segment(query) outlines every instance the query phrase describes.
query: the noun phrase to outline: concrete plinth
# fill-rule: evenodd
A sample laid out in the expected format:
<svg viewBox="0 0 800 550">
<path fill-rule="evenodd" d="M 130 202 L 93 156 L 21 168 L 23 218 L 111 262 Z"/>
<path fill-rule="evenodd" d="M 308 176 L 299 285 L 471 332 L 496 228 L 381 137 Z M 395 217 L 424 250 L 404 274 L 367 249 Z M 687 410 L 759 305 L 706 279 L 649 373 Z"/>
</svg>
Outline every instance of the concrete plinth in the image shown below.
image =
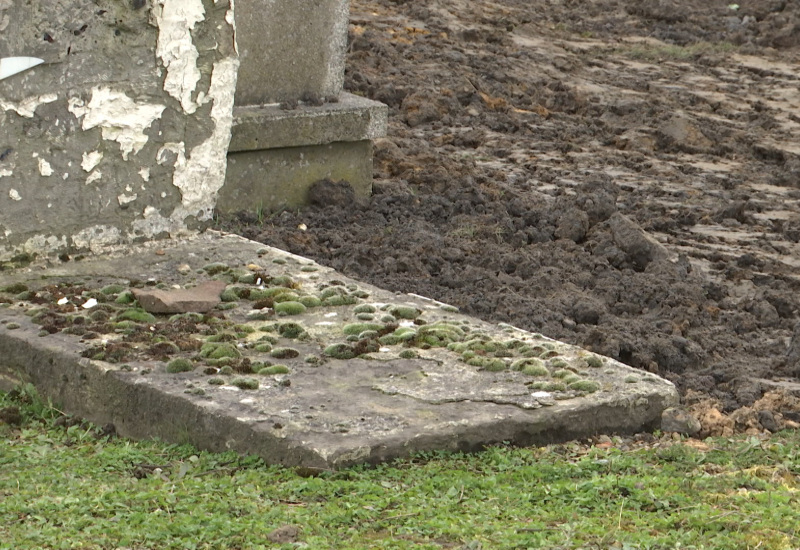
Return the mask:
<svg viewBox="0 0 800 550">
<path fill-rule="evenodd" d="M 343 92 L 338 102 L 289 110 L 274 106 L 235 107 L 231 143 L 229 149 L 226 183 L 219 195 L 217 208 L 220 212 L 229 213 L 246 210 L 276 211 L 285 208 L 295 208 L 307 203 L 307 191 L 312 183 L 325 178 L 349 181 L 358 197 L 370 196 L 372 180 L 372 140 L 386 134 L 387 110 L 385 105 Z"/>
</svg>

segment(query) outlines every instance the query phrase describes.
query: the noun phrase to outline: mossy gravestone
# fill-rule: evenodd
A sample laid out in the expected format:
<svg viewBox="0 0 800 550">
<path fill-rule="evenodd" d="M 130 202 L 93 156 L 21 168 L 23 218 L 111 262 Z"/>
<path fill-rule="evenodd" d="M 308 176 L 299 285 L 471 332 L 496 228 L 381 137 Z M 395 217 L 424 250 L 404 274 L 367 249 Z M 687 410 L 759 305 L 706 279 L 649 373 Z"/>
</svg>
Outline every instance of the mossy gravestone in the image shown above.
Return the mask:
<svg viewBox="0 0 800 550">
<path fill-rule="evenodd" d="M 0 1 L 0 57 L 27 56 L 42 58 L 45 63 L 0 81 L 0 260 L 22 253 L 56 253 L 96 249 L 102 246 L 191 232 L 211 219 L 217 193 L 224 181 L 238 62 L 235 46 L 233 0 L 33 0 L 29 2 Z"/>
</svg>

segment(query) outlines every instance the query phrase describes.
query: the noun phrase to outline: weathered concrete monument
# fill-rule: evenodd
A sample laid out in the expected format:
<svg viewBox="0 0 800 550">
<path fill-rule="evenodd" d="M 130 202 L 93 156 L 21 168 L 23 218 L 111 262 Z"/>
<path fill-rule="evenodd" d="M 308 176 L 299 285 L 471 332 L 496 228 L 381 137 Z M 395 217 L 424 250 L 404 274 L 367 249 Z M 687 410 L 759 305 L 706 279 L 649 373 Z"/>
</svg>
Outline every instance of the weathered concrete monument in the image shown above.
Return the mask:
<svg viewBox="0 0 800 550">
<path fill-rule="evenodd" d="M 396 294 L 354 281 L 312 261 L 232 235 L 203 231 L 215 210 L 276 209 L 300 205 L 310 184 L 322 178 L 347 179 L 359 195 L 370 193 L 371 140 L 385 132 L 386 107 L 342 92 L 348 9 L 344 0 L 171 0 L 0 0 L 0 58 L 34 57 L 44 62 L 0 81 L 0 389 L 29 381 L 66 411 L 100 424 L 113 423 L 119 435 L 191 443 L 206 449 L 258 454 L 271 463 L 326 469 L 386 460 L 430 449 L 474 450 L 503 441 L 527 444 L 658 427 L 662 411 L 678 402 L 673 384 L 604 357 L 507 325 L 494 325 L 460 314 L 455 307 L 418 296 Z"/>
<path fill-rule="evenodd" d="M 236 2 L 237 38 L 240 60 L 233 115 L 232 137 L 229 149 L 226 182 L 219 195 L 217 207 L 224 212 L 260 209 L 271 211 L 304 205 L 309 184 L 324 178 L 349 181 L 358 197 L 371 194 L 372 172 L 372 140 L 386 134 L 387 107 L 383 104 L 343 92 L 344 71 L 349 10 L 348 0 L 295 0 L 241 1 Z"/>
<path fill-rule="evenodd" d="M 362 197 L 371 191 L 372 152 L 370 140 L 386 133 L 386 106 L 342 92 L 349 9 L 347 0 L 259 0 L 232 2 L 225 0 L 90 0 L 19 3 L 0 0 L 0 57 L 35 56 L 45 63 L 0 81 L 0 258 L 23 252 L 55 253 L 96 249 L 106 245 L 180 235 L 204 227 L 217 207 L 224 211 L 259 208 L 267 211 L 303 205 L 309 184 L 324 178 L 346 179 Z"/>
</svg>

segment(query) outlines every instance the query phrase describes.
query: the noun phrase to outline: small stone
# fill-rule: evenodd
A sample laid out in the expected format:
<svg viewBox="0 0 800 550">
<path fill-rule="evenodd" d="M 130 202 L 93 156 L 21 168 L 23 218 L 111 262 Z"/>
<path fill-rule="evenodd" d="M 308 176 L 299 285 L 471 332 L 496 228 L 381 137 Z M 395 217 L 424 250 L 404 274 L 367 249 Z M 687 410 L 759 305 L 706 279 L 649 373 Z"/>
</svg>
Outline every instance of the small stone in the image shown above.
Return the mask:
<svg viewBox="0 0 800 550">
<path fill-rule="evenodd" d="M 661 429 L 664 432 L 672 432 L 686 435 L 693 436 L 700 432 L 701 428 L 700 422 L 693 416 L 683 409 L 673 407 L 663 411 Z"/>
<path fill-rule="evenodd" d="M 161 290 L 153 290 L 133 289 L 133 294 L 145 311 L 152 313 L 168 313 L 207 312 L 221 302 L 220 295 L 227 285 L 222 281 L 209 281 L 189 289 Z"/>
</svg>

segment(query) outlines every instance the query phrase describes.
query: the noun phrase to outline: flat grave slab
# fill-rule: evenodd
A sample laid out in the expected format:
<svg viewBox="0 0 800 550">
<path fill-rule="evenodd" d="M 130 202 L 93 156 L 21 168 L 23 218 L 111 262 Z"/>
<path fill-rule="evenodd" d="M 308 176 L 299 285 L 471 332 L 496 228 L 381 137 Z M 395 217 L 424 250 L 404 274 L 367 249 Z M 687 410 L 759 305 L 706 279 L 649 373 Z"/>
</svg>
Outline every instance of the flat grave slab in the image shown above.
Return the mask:
<svg viewBox="0 0 800 550">
<path fill-rule="evenodd" d="M 678 403 L 677 393 L 672 383 L 585 350 L 507 325 L 487 323 L 459 313 L 455 307 L 419 296 L 392 293 L 348 278 L 311 260 L 232 235 L 209 231 L 191 238 L 108 250 L 104 255 L 66 261 L 42 259 L 0 271 L 0 383 L 5 390 L 22 381 L 30 382 L 62 408 L 100 424 L 113 423 L 119 435 L 194 444 L 202 448 L 256 454 L 271 463 L 325 469 L 380 462 L 428 449 L 474 451 L 494 443 L 540 444 L 604 433 L 627 433 L 659 427 L 662 410 Z M 202 304 L 205 313 L 191 311 L 193 304 Z"/>
</svg>

